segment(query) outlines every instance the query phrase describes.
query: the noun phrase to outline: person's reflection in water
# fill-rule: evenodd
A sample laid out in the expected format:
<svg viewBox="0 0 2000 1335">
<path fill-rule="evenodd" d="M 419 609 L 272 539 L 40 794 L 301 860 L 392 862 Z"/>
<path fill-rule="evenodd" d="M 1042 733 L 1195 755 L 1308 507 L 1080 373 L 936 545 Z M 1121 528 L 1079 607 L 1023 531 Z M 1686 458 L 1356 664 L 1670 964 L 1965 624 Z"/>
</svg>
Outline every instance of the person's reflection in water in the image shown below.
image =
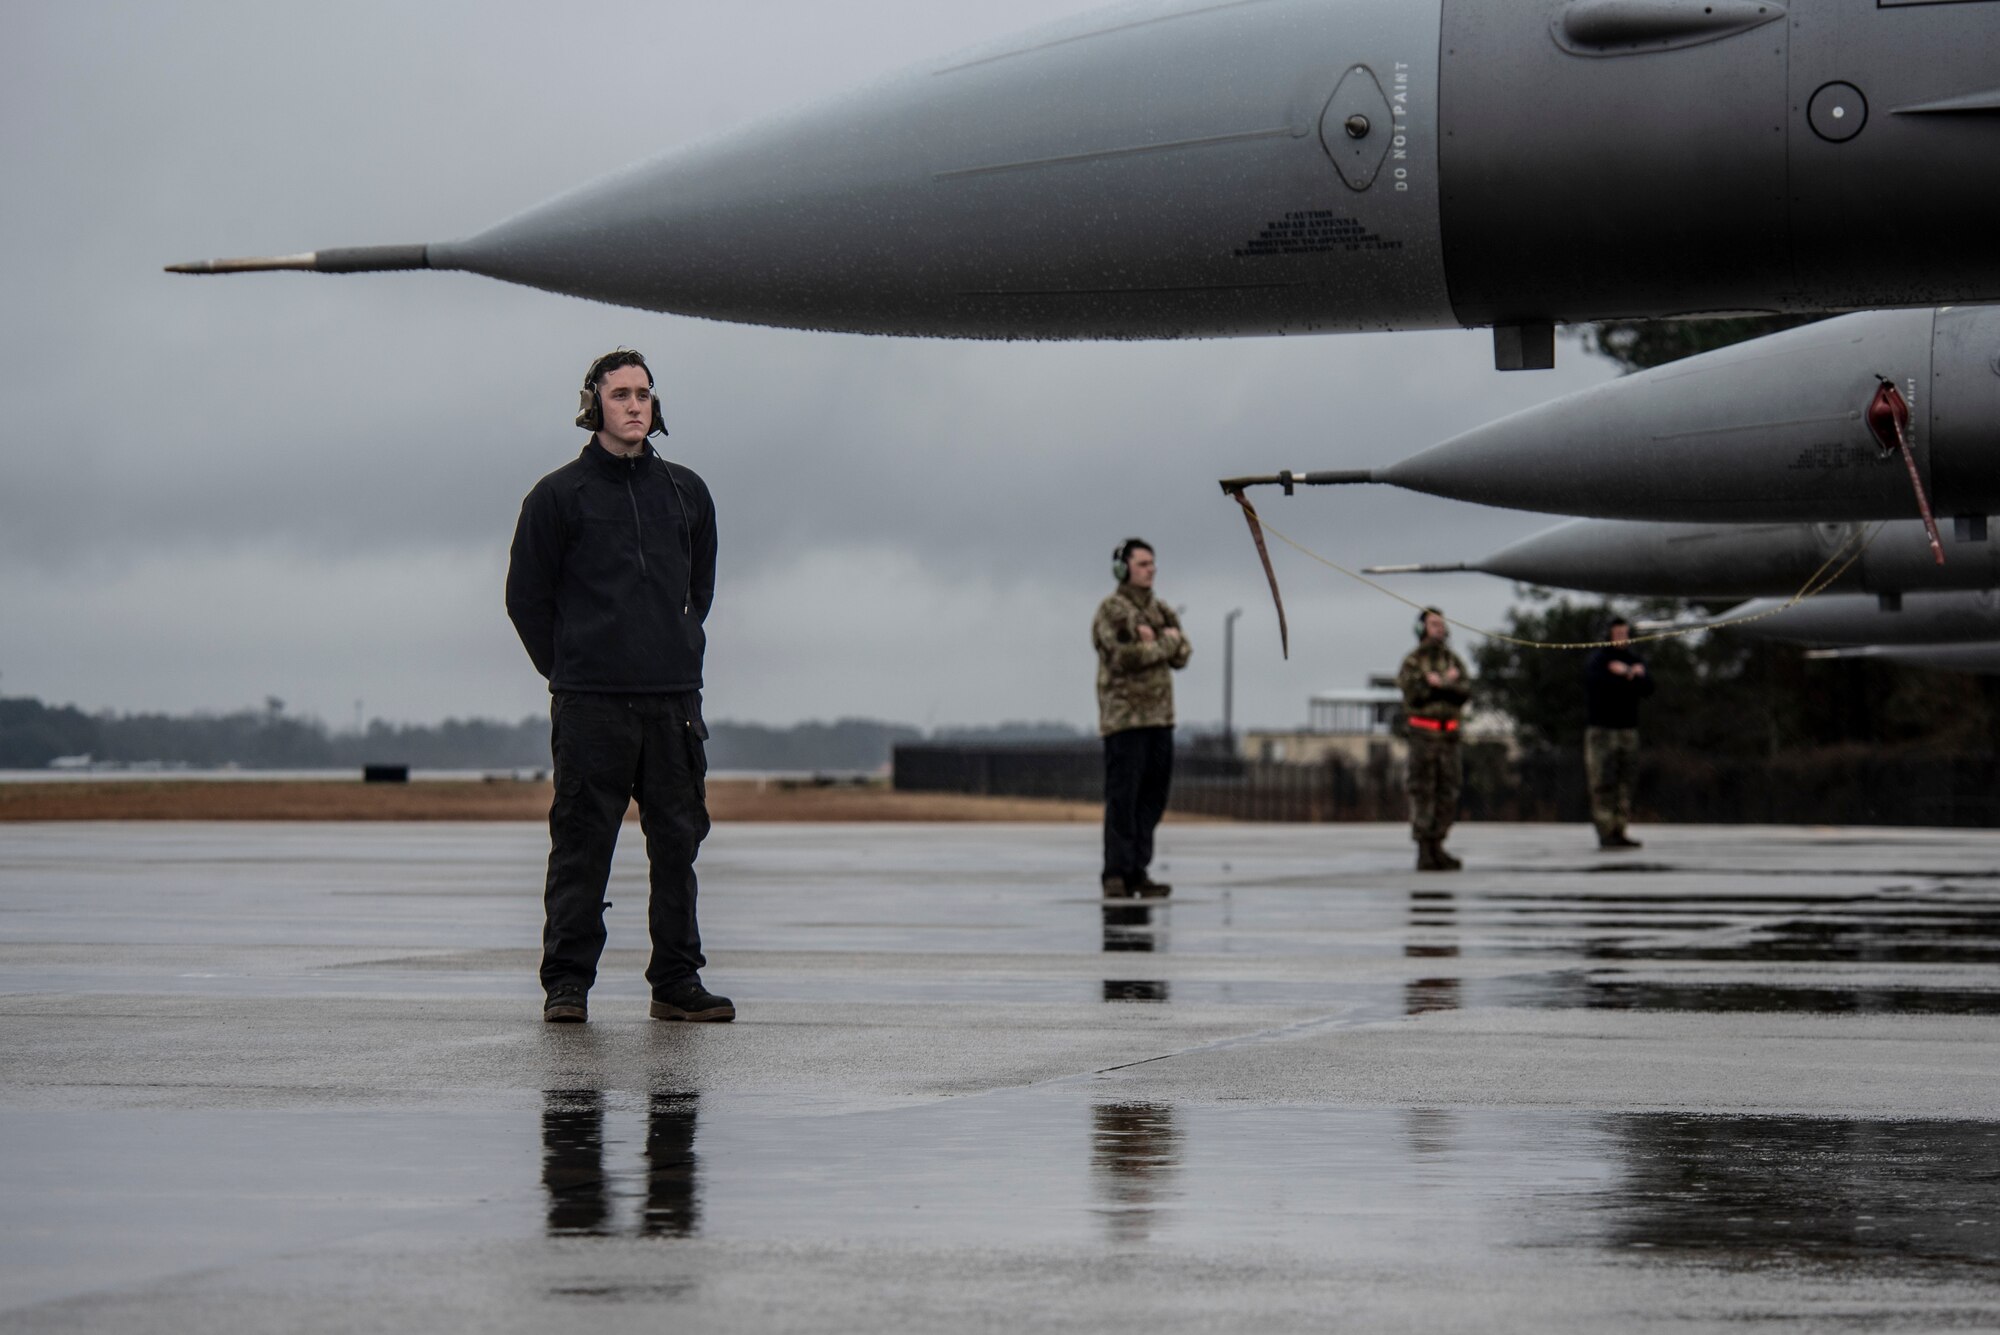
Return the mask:
<svg viewBox="0 0 2000 1335">
<path fill-rule="evenodd" d="M 1419 1161 L 1438 1159 L 1448 1154 L 1455 1148 L 1456 1134 L 1456 1119 L 1450 1110 L 1436 1108 L 1419 1107 L 1405 1110 L 1403 1117 L 1405 1135 L 1413 1157 Z"/>
<path fill-rule="evenodd" d="M 1141 904 L 1107 904 L 1102 907 L 1103 923 L 1102 949 L 1106 954 L 1131 952 L 1152 953 L 1157 949 L 1158 941 L 1153 929 L 1153 906 Z M 1147 1002 L 1169 1001 L 1170 991 L 1167 980 L 1106 979 L 1103 983 L 1103 1000 L 1110 1002 L 1142 1001 Z"/>
<path fill-rule="evenodd" d="M 647 1188 L 640 1231 L 647 1236 L 690 1237 L 696 1232 L 699 1225 L 698 1158 L 694 1151 L 698 1095 L 694 1093 L 654 1093 L 650 1098 L 646 1146 Z"/>
<path fill-rule="evenodd" d="M 1411 1016 L 1436 1011 L 1458 1009 L 1461 1004 L 1461 980 L 1455 977 L 1427 977 L 1411 980 L 1405 984 L 1405 1014 Z M 1450 892 L 1412 891 L 1409 912 L 1409 926 L 1414 929 L 1456 929 L 1457 909 L 1454 897 Z M 1405 942 L 1404 956 L 1411 959 L 1456 959 L 1461 952 L 1455 940 L 1439 941 L 1433 940 Z"/>
<path fill-rule="evenodd" d="M 607 1230 L 610 1208 L 603 1162 L 604 1099 L 600 1090 L 545 1090 L 542 1117 L 542 1178 L 547 1197 L 546 1229 L 550 1235 L 603 1235 Z"/>
<path fill-rule="evenodd" d="M 1177 1195 L 1173 1183 L 1181 1163 L 1183 1138 L 1170 1105 L 1142 1102 L 1093 1105 L 1092 1178 L 1100 1200 L 1098 1213 L 1106 1219 L 1110 1242 L 1118 1244 L 1143 1243 L 1150 1239 L 1156 1214 L 1163 1203 Z"/>
</svg>

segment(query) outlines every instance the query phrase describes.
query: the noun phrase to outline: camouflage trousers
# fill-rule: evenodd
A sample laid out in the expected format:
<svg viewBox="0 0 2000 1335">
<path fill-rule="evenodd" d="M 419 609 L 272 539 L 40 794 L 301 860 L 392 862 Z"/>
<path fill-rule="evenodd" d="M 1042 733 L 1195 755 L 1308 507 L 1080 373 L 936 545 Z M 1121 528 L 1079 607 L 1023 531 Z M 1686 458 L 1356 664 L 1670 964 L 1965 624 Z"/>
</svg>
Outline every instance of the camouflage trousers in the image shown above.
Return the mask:
<svg viewBox="0 0 2000 1335">
<path fill-rule="evenodd" d="M 1462 751 L 1456 734 L 1435 734 L 1411 729 L 1406 785 L 1413 839 L 1419 841 L 1445 839 L 1456 815 L 1462 783 Z"/>
<path fill-rule="evenodd" d="M 1600 837 L 1624 831 L 1631 818 L 1631 802 L 1637 765 L 1638 735 L 1636 729 L 1588 727 L 1585 734 L 1585 754 L 1592 818 Z"/>
</svg>

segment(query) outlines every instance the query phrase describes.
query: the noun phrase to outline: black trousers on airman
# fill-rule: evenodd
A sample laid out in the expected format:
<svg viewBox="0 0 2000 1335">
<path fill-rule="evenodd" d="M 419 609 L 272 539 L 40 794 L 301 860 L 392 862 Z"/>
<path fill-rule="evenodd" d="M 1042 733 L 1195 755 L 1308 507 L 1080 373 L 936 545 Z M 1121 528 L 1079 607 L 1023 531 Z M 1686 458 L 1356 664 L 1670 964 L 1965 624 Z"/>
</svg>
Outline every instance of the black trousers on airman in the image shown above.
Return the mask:
<svg viewBox="0 0 2000 1335">
<path fill-rule="evenodd" d="M 1103 876 L 1120 876 L 1132 885 L 1143 878 L 1152 860 L 1155 829 L 1163 815 L 1169 798 L 1174 756 L 1173 727 L 1165 726 L 1126 729 L 1104 736 L 1105 776 L 1104 853 Z"/>
<path fill-rule="evenodd" d="M 550 815 L 551 847 L 545 889 L 544 951 L 540 974 L 545 990 L 564 980 L 591 987 L 605 942 L 604 897 L 616 842 L 630 802 L 638 801 L 650 868 L 649 925 L 653 952 L 645 976 L 656 993 L 697 972 L 704 965 L 696 914 L 697 884 L 694 863 L 710 825 L 705 803 L 706 762 L 699 693 L 631 695 L 558 692 L 552 704 L 552 743 L 556 792 Z"/>
</svg>

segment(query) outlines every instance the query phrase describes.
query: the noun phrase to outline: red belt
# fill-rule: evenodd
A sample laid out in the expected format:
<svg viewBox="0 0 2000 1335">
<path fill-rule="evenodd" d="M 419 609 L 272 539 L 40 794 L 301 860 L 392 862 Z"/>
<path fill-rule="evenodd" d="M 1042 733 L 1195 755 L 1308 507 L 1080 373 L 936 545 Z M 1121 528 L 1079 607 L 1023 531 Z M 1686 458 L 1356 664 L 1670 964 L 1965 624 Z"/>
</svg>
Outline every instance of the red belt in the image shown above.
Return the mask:
<svg viewBox="0 0 2000 1335">
<path fill-rule="evenodd" d="M 1458 730 L 1460 725 L 1459 720 L 1455 719 L 1441 720 L 1418 716 L 1411 716 L 1406 720 L 1410 726 L 1432 732 L 1452 733 Z"/>
</svg>

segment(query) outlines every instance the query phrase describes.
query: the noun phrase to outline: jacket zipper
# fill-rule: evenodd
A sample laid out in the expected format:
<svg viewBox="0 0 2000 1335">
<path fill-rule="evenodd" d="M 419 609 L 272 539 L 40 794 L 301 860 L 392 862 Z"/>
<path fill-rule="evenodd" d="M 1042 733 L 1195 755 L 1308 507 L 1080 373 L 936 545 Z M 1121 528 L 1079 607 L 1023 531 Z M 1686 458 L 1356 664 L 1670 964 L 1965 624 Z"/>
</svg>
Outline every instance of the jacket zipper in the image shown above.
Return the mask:
<svg viewBox="0 0 2000 1335">
<path fill-rule="evenodd" d="M 640 513 L 636 498 L 636 494 L 628 473 L 625 483 L 632 509 L 635 526 L 635 542 L 640 570 L 643 576 L 647 569 L 643 551 L 643 531 Z"/>
</svg>

